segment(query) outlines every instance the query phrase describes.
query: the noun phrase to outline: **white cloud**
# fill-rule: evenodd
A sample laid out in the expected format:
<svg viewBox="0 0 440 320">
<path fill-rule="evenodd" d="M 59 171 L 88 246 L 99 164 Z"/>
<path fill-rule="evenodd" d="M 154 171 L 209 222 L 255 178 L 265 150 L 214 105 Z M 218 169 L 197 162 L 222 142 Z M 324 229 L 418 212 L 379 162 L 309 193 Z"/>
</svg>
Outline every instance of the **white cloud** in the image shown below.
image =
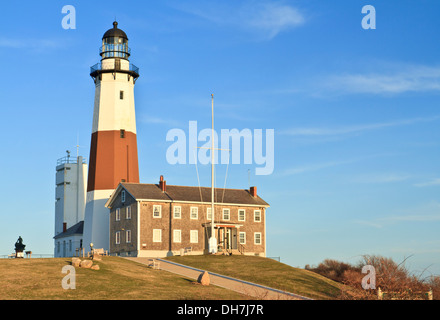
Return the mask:
<svg viewBox="0 0 440 320">
<path fill-rule="evenodd" d="M 175 126 L 179 125 L 179 123 L 178 121 L 167 118 L 154 117 L 152 116 L 142 115 L 138 118 L 141 123 L 152 124 L 164 125 Z"/>
<path fill-rule="evenodd" d="M 361 175 L 357 177 L 353 178 L 353 181 L 357 183 L 391 183 L 405 181 L 411 178 L 411 176 L 406 174 L 388 173 L 379 173 L 377 174 L 369 174 Z"/>
<path fill-rule="evenodd" d="M 266 1 L 246 1 L 241 5 L 231 5 L 224 2 L 219 3 L 211 2 L 202 2 L 197 4 L 197 6 L 179 3 L 173 6 L 177 9 L 182 11 L 199 17 L 222 26 L 231 26 L 235 28 L 249 31 L 258 35 L 258 38 L 262 40 L 270 40 L 280 33 L 299 26 L 305 23 L 305 17 L 297 8 L 276 2 Z"/>
<path fill-rule="evenodd" d="M 358 220 L 354 222 L 357 223 L 378 228 L 382 228 L 386 226 L 402 222 L 435 222 L 440 221 L 440 203 L 433 201 L 433 202 L 422 204 L 420 206 L 407 209 L 402 209 L 400 214 L 386 216 L 379 218 L 368 220 Z"/>
<path fill-rule="evenodd" d="M 431 122 L 440 119 L 440 115 L 437 115 L 429 117 L 420 117 L 408 119 L 394 120 L 394 121 L 355 125 L 334 127 L 332 128 L 315 127 L 307 128 L 294 128 L 285 130 L 280 133 L 293 136 L 331 136 L 348 134 L 374 130 L 383 128 L 401 126 L 410 125 L 418 123 L 427 122 Z"/>
<path fill-rule="evenodd" d="M 242 20 L 247 27 L 262 31 L 268 39 L 272 39 L 281 32 L 304 24 L 305 20 L 304 16 L 295 8 L 290 6 L 273 3 L 265 3 L 249 8 L 246 12 L 246 17 Z"/>
<path fill-rule="evenodd" d="M 294 167 L 287 169 L 283 172 L 283 175 L 293 175 L 316 171 L 323 169 L 342 165 L 352 163 L 356 160 L 348 160 L 346 161 L 340 161 L 328 162 L 313 164 L 306 165 L 302 166 Z"/>
<path fill-rule="evenodd" d="M 418 183 L 413 186 L 420 187 L 437 186 L 439 186 L 440 184 L 440 178 L 437 178 L 432 180 L 431 181 L 419 183 Z"/>
<path fill-rule="evenodd" d="M 417 92 L 440 91 L 440 67 L 436 66 L 413 66 L 407 65 L 401 67 L 399 71 L 384 73 L 374 73 L 366 74 L 358 73 L 328 76 L 323 86 L 337 93 L 349 93 L 384 94 L 399 94 L 407 92 Z"/>
<path fill-rule="evenodd" d="M 20 49 L 25 48 L 31 50 L 39 50 L 50 49 L 60 47 L 60 42 L 55 40 L 47 39 L 31 39 L 33 40 L 20 39 L 0 38 L 0 47 L 15 49 Z"/>
</svg>

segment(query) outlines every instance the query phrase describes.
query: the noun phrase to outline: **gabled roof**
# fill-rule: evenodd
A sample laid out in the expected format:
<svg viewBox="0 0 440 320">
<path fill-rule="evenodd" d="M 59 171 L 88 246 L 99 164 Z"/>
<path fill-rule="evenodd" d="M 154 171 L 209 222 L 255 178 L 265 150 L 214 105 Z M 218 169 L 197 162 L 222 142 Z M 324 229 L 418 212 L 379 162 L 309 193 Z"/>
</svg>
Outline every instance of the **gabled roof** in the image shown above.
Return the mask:
<svg viewBox="0 0 440 320">
<path fill-rule="evenodd" d="M 83 232 L 84 221 L 81 221 L 79 222 L 66 230 L 66 231 L 54 236 L 54 239 L 56 239 L 74 235 L 81 234 L 82 236 Z"/>
<path fill-rule="evenodd" d="M 171 185 L 167 185 L 164 193 L 158 184 L 123 183 L 120 183 L 105 206 L 111 207 L 112 201 L 123 187 L 134 199 L 139 200 L 178 202 L 196 202 L 211 203 L 211 187 L 205 187 L 181 186 Z M 256 197 L 252 196 L 248 189 L 230 189 L 216 188 L 214 191 L 214 200 L 216 204 L 229 204 L 262 206 L 269 207 L 269 204 L 257 195 Z"/>
</svg>

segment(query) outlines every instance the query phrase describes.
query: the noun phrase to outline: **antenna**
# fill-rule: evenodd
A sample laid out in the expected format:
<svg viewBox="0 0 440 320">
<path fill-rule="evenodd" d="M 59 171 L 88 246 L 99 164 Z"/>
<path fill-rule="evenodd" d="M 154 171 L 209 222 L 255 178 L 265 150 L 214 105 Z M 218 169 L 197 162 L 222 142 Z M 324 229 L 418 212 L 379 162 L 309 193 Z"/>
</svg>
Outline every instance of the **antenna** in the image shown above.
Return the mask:
<svg viewBox="0 0 440 320">
<path fill-rule="evenodd" d="M 84 146 L 79 145 L 79 131 L 77 134 L 77 142 L 76 146 L 77 152 L 77 160 L 79 156 L 79 148 Z"/>
<path fill-rule="evenodd" d="M 70 155 L 70 151 L 68 150 L 66 150 L 67 156 L 67 163 L 69 163 Z"/>
</svg>

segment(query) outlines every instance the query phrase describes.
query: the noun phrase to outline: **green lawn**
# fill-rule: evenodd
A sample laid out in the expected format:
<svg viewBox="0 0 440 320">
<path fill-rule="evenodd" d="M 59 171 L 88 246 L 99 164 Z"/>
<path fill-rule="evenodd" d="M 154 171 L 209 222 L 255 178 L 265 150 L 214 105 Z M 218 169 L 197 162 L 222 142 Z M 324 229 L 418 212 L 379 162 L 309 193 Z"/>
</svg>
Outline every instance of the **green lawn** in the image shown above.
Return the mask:
<svg viewBox="0 0 440 320">
<path fill-rule="evenodd" d="M 224 275 L 263 285 L 290 292 L 315 299 L 334 299 L 339 296 L 341 285 L 327 278 L 307 270 L 292 267 L 268 258 L 252 256 L 232 255 L 233 256 L 211 255 L 195 256 L 189 255 L 187 256 L 180 256 L 168 257 L 167 260 Z"/>
</svg>

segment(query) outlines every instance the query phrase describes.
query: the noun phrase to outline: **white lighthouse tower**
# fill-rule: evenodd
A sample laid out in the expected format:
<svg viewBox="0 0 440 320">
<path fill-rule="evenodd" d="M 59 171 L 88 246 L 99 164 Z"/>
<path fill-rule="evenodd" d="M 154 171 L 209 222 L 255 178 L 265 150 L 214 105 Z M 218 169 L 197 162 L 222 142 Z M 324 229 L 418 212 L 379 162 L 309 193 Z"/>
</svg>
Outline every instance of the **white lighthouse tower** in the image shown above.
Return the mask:
<svg viewBox="0 0 440 320">
<path fill-rule="evenodd" d="M 109 209 L 105 207 L 105 203 L 120 182 L 130 182 L 139 183 L 139 175 L 136 130 L 134 92 L 134 86 L 139 74 L 139 69 L 129 62 L 131 50 L 128 46 L 128 38 L 125 32 L 118 28 L 118 24 L 115 20 L 112 27 L 103 36 L 100 50 L 101 62 L 91 67 L 91 75 L 95 83 L 95 95 L 92 133 L 90 150 L 86 205 L 84 221 L 84 247 L 87 249 L 91 242 L 94 248 L 102 248 L 109 250 Z"/>
</svg>

